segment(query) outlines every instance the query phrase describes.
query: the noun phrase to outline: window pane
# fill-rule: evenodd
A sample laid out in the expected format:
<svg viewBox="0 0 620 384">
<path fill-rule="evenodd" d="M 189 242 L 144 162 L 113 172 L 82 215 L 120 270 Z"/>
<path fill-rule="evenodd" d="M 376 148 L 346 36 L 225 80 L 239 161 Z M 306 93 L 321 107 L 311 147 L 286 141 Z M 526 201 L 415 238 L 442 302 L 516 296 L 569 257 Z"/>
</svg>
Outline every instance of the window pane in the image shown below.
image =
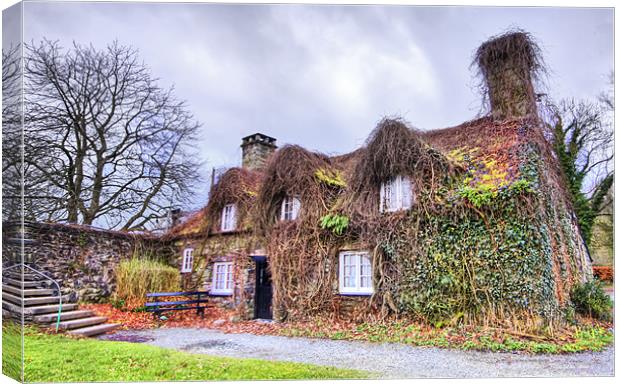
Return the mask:
<svg viewBox="0 0 620 384">
<path fill-rule="evenodd" d="M 232 276 L 233 271 L 232 267 L 233 267 L 232 263 L 227 265 L 226 284 L 226 288 L 228 289 L 232 289 L 233 285 L 233 281 Z"/>
<path fill-rule="evenodd" d="M 347 254 L 343 256 L 344 269 L 344 287 L 351 288 L 356 287 L 356 256 L 351 254 Z"/>
<path fill-rule="evenodd" d="M 301 203 L 299 199 L 295 197 L 293 197 L 292 200 L 291 219 L 293 220 L 297 218 L 298 216 L 299 211 Z"/>
<path fill-rule="evenodd" d="M 372 286 L 372 271 L 371 262 L 369 256 L 362 254 L 360 257 L 360 287 L 367 288 Z"/>
<path fill-rule="evenodd" d="M 407 209 L 411 207 L 412 205 L 412 191 L 411 182 L 409 178 L 407 177 L 402 177 L 401 184 L 401 193 L 402 197 L 401 208 Z"/>
<path fill-rule="evenodd" d="M 392 211 L 398 210 L 399 206 L 398 192 L 399 190 L 398 186 L 399 182 L 399 178 L 396 178 L 390 181 L 389 196 L 389 210 Z"/>
</svg>

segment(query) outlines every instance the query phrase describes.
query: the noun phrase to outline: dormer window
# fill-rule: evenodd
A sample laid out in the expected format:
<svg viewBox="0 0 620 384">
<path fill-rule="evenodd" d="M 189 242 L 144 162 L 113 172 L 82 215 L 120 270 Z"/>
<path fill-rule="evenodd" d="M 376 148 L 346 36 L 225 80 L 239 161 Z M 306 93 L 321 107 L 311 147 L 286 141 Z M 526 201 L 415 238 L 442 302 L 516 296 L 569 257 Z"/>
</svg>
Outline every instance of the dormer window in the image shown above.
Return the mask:
<svg viewBox="0 0 620 384">
<path fill-rule="evenodd" d="M 223 231 L 231 231 L 235 229 L 236 225 L 236 206 L 233 204 L 229 204 L 224 207 L 222 212 L 221 229 Z"/>
<path fill-rule="evenodd" d="M 286 196 L 282 201 L 281 214 L 281 220 L 285 221 L 290 220 L 295 220 L 298 216 L 299 210 L 301 204 L 299 198 L 290 196 Z"/>
<path fill-rule="evenodd" d="M 404 176 L 396 176 L 381 185 L 380 196 L 380 212 L 392 212 L 409 209 L 412 204 L 412 191 L 410 179 Z"/>
</svg>

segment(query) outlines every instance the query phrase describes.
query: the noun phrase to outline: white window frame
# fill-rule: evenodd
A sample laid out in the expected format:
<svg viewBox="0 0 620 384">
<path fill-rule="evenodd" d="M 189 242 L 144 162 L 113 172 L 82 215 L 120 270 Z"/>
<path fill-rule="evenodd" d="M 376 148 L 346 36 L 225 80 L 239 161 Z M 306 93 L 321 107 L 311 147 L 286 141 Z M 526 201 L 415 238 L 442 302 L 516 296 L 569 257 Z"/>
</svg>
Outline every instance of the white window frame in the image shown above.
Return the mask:
<svg viewBox="0 0 620 384">
<path fill-rule="evenodd" d="M 233 291 L 234 284 L 233 273 L 233 262 L 217 262 L 213 264 L 212 275 L 212 285 L 210 293 L 216 295 L 232 295 Z M 223 273 L 224 277 L 223 281 L 224 287 L 218 287 L 218 275 Z M 224 268 L 224 272 L 218 271 L 219 267 Z"/>
<path fill-rule="evenodd" d="M 411 208 L 413 200 L 413 193 L 410 180 L 408 177 L 399 175 L 381 184 L 380 195 L 380 212 L 394 212 Z"/>
<path fill-rule="evenodd" d="M 339 293 L 345 295 L 372 295 L 374 291 L 372 275 L 372 261 L 368 251 L 342 251 L 339 255 Z M 355 272 L 355 285 L 351 287 L 345 287 L 345 256 L 351 256 L 354 261 L 353 265 Z M 367 259 L 370 264 L 370 275 L 363 275 L 370 278 L 370 287 L 361 287 L 362 269 L 362 259 Z"/>
<path fill-rule="evenodd" d="M 181 267 L 181 273 L 189 273 L 193 271 L 193 253 L 194 249 L 192 248 L 185 248 L 183 252 L 183 255 Z"/>
<path fill-rule="evenodd" d="M 224 206 L 222 212 L 221 225 L 221 229 L 223 232 L 235 230 L 236 226 L 236 208 L 235 204 L 228 204 Z"/>
<path fill-rule="evenodd" d="M 295 196 L 285 196 L 282 201 L 280 218 L 282 221 L 293 220 L 297 219 L 300 210 L 301 202 L 299 198 Z"/>
</svg>

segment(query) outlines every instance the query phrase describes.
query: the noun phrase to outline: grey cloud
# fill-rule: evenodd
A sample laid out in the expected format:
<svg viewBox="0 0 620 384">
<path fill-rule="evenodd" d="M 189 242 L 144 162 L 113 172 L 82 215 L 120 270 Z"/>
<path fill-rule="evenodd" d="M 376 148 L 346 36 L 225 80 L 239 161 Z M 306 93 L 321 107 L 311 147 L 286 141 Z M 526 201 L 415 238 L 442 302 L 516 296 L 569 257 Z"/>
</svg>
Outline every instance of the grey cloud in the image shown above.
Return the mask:
<svg viewBox="0 0 620 384">
<path fill-rule="evenodd" d="M 177 97 L 187 100 L 192 111 L 203 124 L 200 150 L 209 167 L 234 166 L 240 161 L 240 137 L 258 131 L 277 137 L 279 143 L 298 143 L 328 153 L 351 151 L 361 144 L 382 115 L 399 114 L 419 128 L 430 129 L 455 125 L 474 117 L 480 109 L 480 100 L 469 65 L 473 52 L 481 42 L 511 26 L 517 26 L 532 32 L 543 45 L 546 60 L 552 70 L 549 80 L 549 91 L 553 97 L 593 97 L 606 86 L 606 76 L 613 66 L 613 11 L 609 9 L 366 6 L 240 5 L 106 3 L 25 3 L 25 40 L 58 39 L 67 47 L 74 41 L 102 46 L 114 39 L 135 46 L 164 86 L 175 85 Z M 201 199 L 197 204 L 204 203 L 206 187 Z"/>
</svg>

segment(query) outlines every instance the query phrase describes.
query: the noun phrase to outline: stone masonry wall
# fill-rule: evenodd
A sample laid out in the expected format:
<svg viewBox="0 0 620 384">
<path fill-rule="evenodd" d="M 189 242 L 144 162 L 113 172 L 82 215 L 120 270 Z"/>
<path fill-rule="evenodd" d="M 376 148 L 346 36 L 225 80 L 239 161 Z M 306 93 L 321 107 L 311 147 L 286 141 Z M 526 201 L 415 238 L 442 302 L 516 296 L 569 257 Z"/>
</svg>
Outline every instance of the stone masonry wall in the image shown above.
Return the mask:
<svg viewBox="0 0 620 384">
<path fill-rule="evenodd" d="M 48 274 L 59 282 L 64 292 L 76 292 L 79 300 L 90 301 L 104 301 L 115 289 L 115 270 L 121 260 L 130 258 L 134 255 L 150 256 L 168 262 L 173 248 L 165 242 L 153 237 L 114 231 L 101 230 L 86 226 L 34 223 L 26 223 L 23 232 L 24 243 L 23 254 L 23 261 Z M 21 262 L 21 232 L 19 223 L 3 223 L 3 267 Z"/>
</svg>

